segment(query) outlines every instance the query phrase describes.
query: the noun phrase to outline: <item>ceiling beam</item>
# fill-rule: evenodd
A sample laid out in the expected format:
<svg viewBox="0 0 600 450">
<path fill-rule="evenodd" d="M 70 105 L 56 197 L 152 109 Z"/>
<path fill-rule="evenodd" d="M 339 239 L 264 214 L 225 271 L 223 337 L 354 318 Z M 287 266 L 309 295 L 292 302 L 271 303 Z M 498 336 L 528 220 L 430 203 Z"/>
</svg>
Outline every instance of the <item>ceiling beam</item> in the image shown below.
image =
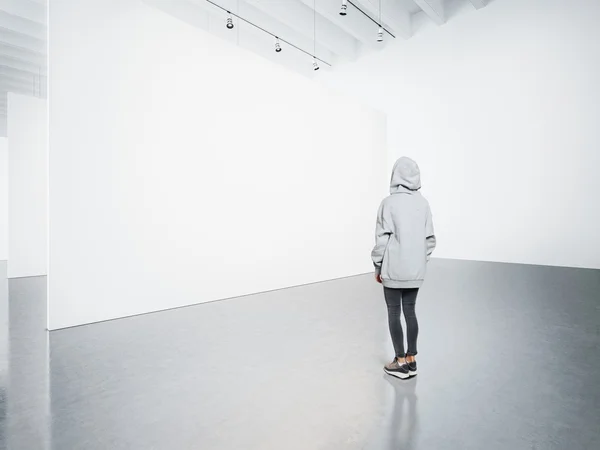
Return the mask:
<svg viewBox="0 0 600 450">
<path fill-rule="evenodd" d="M 487 2 L 487 0 L 470 0 L 473 5 L 476 9 L 480 9 L 486 6 Z"/>
<path fill-rule="evenodd" d="M 18 69 L 11 66 L 4 65 L 0 63 L 0 79 L 5 76 L 10 76 L 18 78 L 30 80 L 32 77 L 36 78 L 45 77 L 46 74 L 36 70 L 37 71 L 24 70 Z"/>
<path fill-rule="evenodd" d="M 391 30 L 395 35 L 408 40 L 412 35 L 412 23 L 411 14 L 400 6 L 395 0 L 381 0 L 381 20 L 386 29 Z M 379 21 L 379 0 L 353 0 L 357 4 L 375 20 Z"/>
<path fill-rule="evenodd" d="M 37 65 L 21 59 L 13 57 L 0 54 L 0 66 L 10 67 L 14 69 L 33 73 L 38 74 L 47 75 L 47 69 L 45 65 Z"/>
<path fill-rule="evenodd" d="M 38 39 L 24 33 L 6 28 L 0 27 L 0 41 L 6 44 L 43 54 L 47 53 L 47 41 L 44 39 Z"/>
<path fill-rule="evenodd" d="M 209 24 L 209 15 L 207 11 L 186 1 L 158 0 L 143 0 L 143 2 L 162 11 L 175 18 L 185 22 L 197 28 L 208 30 Z"/>
<path fill-rule="evenodd" d="M 15 46 L 2 42 L 0 42 L 0 55 L 10 58 L 16 59 L 20 61 L 42 67 L 46 65 L 46 55 L 31 51 L 27 49 Z"/>
<path fill-rule="evenodd" d="M 212 0 L 216 4 L 223 8 L 232 12 L 247 21 L 262 28 L 273 35 L 278 36 L 282 39 L 296 46 L 312 56 L 314 52 L 314 44 L 312 38 L 308 38 L 285 24 L 271 17 L 255 7 L 245 2 L 234 0 Z M 234 36 L 236 35 L 225 29 L 225 23 L 226 13 L 205 0 L 190 0 L 190 3 L 204 9 L 209 12 L 211 19 L 217 18 L 223 22 L 222 30 L 229 36 Z M 317 41 L 316 49 L 317 57 L 331 64 L 334 56 L 330 50 Z M 249 24 L 244 24 L 243 27 L 245 31 L 252 29 L 257 33 L 261 33 L 268 37 L 268 34 L 261 31 Z M 215 32 L 210 26 L 208 31 Z M 269 48 L 270 53 L 273 48 Z M 238 22 L 237 18 L 233 21 Z"/>
<path fill-rule="evenodd" d="M 358 11 L 352 11 L 350 4 L 348 8 L 348 14 L 345 16 L 339 16 L 341 5 L 341 0 L 319 0 L 316 4 L 316 9 L 317 13 L 324 17 L 352 36 L 364 45 L 373 49 L 381 47 L 380 43 L 376 42 L 377 34 L 377 26 L 370 20 Z M 312 9 L 314 0 L 299 0 Z"/>
<path fill-rule="evenodd" d="M 216 7 L 205 0 L 142 0 L 147 4 L 197 28 L 218 36 L 232 43 L 236 43 L 239 30 L 243 30 L 240 46 L 246 48 L 252 47 L 253 51 L 271 60 L 275 54 L 273 50 L 274 40 L 266 33 L 257 29 L 249 24 L 239 23 L 239 19 L 234 18 L 235 28 L 232 32 L 225 29 L 226 12 Z M 313 40 L 307 38 L 281 22 L 276 20 L 249 4 L 240 2 L 240 11 L 237 10 L 238 0 L 214 0 L 215 3 L 279 37 L 282 41 L 282 47 L 286 47 L 283 39 L 312 55 L 314 49 Z M 317 58 L 332 64 L 334 56 L 330 50 L 317 43 Z M 261 42 L 268 44 L 263 49 L 255 46 Z M 251 33 L 253 37 L 249 40 L 243 38 Z M 293 50 L 292 53 L 303 54 L 299 51 Z M 286 56 L 279 59 L 285 59 L 290 56 Z"/>
<path fill-rule="evenodd" d="M 31 21 L 44 25 L 47 21 L 46 14 L 46 8 L 43 4 L 29 0 L 1 0 L 0 9 L 13 16 L 19 16 Z"/>
<path fill-rule="evenodd" d="M 41 40 L 47 40 L 47 28 L 45 25 L 26 19 L 22 17 L 10 14 L 6 11 L 2 11 L 0 5 L 0 27 L 25 34 Z"/>
<path fill-rule="evenodd" d="M 299 32 L 309 39 L 313 39 L 313 29 L 312 25 L 315 19 L 313 10 L 306 5 L 298 1 L 290 1 L 282 3 L 276 2 L 267 2 L 260 0 L 247 0 L 251 5 Z M 358 44 L 355 39 L 327 19 L 320 15 L 316 15 L 316 19 L 318 36 L 318 42 L 332 52 L 349 60 L 355 60 L 357 57 L 357 48 Z"/>
<path fill-rule="evenodd" d="M 414 0 L 417 5 L 427 14 L 432 21 L 438 25 L 444 24 L 446 20 L 445 15 L 444 4 L 444 0 Z"/>
</svg>

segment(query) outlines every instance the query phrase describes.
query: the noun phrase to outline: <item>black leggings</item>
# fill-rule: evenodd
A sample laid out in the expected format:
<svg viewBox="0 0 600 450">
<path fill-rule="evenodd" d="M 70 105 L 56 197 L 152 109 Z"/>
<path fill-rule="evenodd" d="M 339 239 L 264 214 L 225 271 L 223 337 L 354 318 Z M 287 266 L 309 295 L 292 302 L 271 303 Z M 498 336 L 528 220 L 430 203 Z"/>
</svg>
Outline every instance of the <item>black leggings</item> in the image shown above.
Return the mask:
<svg viewBox="0 0 600 450">
<path fill-rule="evenodd" d="M 395 352 L 397 357 L 413 356 L 417 355 L 418 323 L 415 310 L 416 301 L 419 289 L 398 289 L 384 288 L 384 293 L 388 311 L 389 328 Z M 404 310 L 404 315 L 406 320 L 407 330 L 408 351 L 405 353 L 404 346 L 402 325 L 400 319 L 402 307 Z"/>
</svg>

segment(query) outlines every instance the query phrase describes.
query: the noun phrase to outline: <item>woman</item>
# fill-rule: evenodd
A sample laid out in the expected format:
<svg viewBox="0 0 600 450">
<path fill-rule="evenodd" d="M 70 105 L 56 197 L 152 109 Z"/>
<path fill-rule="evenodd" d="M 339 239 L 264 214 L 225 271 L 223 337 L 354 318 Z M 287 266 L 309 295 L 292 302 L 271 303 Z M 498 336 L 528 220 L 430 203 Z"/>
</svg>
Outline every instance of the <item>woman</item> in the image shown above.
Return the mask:
<svg viewBox="0 0 600 450">
<path fill-rule="evenodd" d="M 386 373 L 402 379 L 417 375 L 417 364 L 415 358 L 417 351 L 418 323 L 415 312 L 415 306 L 418 292 L 424 281 L 427 263 L 436 245 L 430 207 L 428 202 L 420 193 L 421 184 L 419 167 L 412 159 L 403 157 L 396 162 L 392 174 L 390 196 L 384 199 L 379 209 L 376 228 L 376 245 L 372 252 L 372 258 L 376 271 L 376 281 L 384 285 L 384 294 L 388 310 L 389 328 L 395 352 L 395 360 L 383 367 Z M 400 316 L 403 308 L 407 327 L 407 351 L 405 352 Z"/>
</svg>

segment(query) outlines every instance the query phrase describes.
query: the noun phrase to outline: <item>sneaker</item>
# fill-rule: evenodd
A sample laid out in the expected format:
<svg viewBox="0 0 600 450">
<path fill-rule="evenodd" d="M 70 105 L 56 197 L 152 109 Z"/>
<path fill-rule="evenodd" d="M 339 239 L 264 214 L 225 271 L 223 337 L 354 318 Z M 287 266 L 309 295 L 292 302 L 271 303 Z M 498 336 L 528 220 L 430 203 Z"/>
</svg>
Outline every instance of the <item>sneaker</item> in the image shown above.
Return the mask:
<svg viewBox="0 0 600 450">
<path fill-rule="evenodd" d="M 407 364 L 401 363 L 395 358 L 394 361 L 388 364 L 384 367 L 384 371 L 388 374 L 395 377 L 402 379 L 406 379 L 410 377 L 408 366 Z"/>
<path fill-rule="evenodd" d="M 417 375 L 417 364 L 416 360 L 414 361 L 409 363 L 408 360 L 405 365 L 409 372 L 409 375 L 412 377 Z"/>
</svg>

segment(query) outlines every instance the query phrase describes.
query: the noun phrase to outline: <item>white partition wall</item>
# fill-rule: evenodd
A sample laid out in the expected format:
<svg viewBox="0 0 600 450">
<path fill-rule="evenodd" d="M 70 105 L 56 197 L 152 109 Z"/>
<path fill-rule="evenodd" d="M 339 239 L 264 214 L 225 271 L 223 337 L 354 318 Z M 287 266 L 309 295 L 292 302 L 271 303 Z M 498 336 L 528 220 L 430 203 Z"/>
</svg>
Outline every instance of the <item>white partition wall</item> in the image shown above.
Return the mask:
<svg viewBox="0 0 600 450">
<path fill-rule="evenodd" d="M 369 272 L 375 212 L 385 190 L 386 116 L 326 90 L 303 77 L 176 20 L 135 0 L 54 0 L 50 15 L 51 80 L 50 85 L 50 236 L 49 319 L 51 329 L 65 327 Z"/>
<path fill-rule="evenodd" d="M 6 138 L 0 138 L 0 261 L 8 260 L 8 144 Z"/>
<path fill-rule="evenodd" d="M 9 246 L 8 277 L 12 278 L 43 275 L 47 274 L 48 196 L 48 120 L 46 100 L 9 93 L 8 98 L 9 187 Z"/>
</svg>

